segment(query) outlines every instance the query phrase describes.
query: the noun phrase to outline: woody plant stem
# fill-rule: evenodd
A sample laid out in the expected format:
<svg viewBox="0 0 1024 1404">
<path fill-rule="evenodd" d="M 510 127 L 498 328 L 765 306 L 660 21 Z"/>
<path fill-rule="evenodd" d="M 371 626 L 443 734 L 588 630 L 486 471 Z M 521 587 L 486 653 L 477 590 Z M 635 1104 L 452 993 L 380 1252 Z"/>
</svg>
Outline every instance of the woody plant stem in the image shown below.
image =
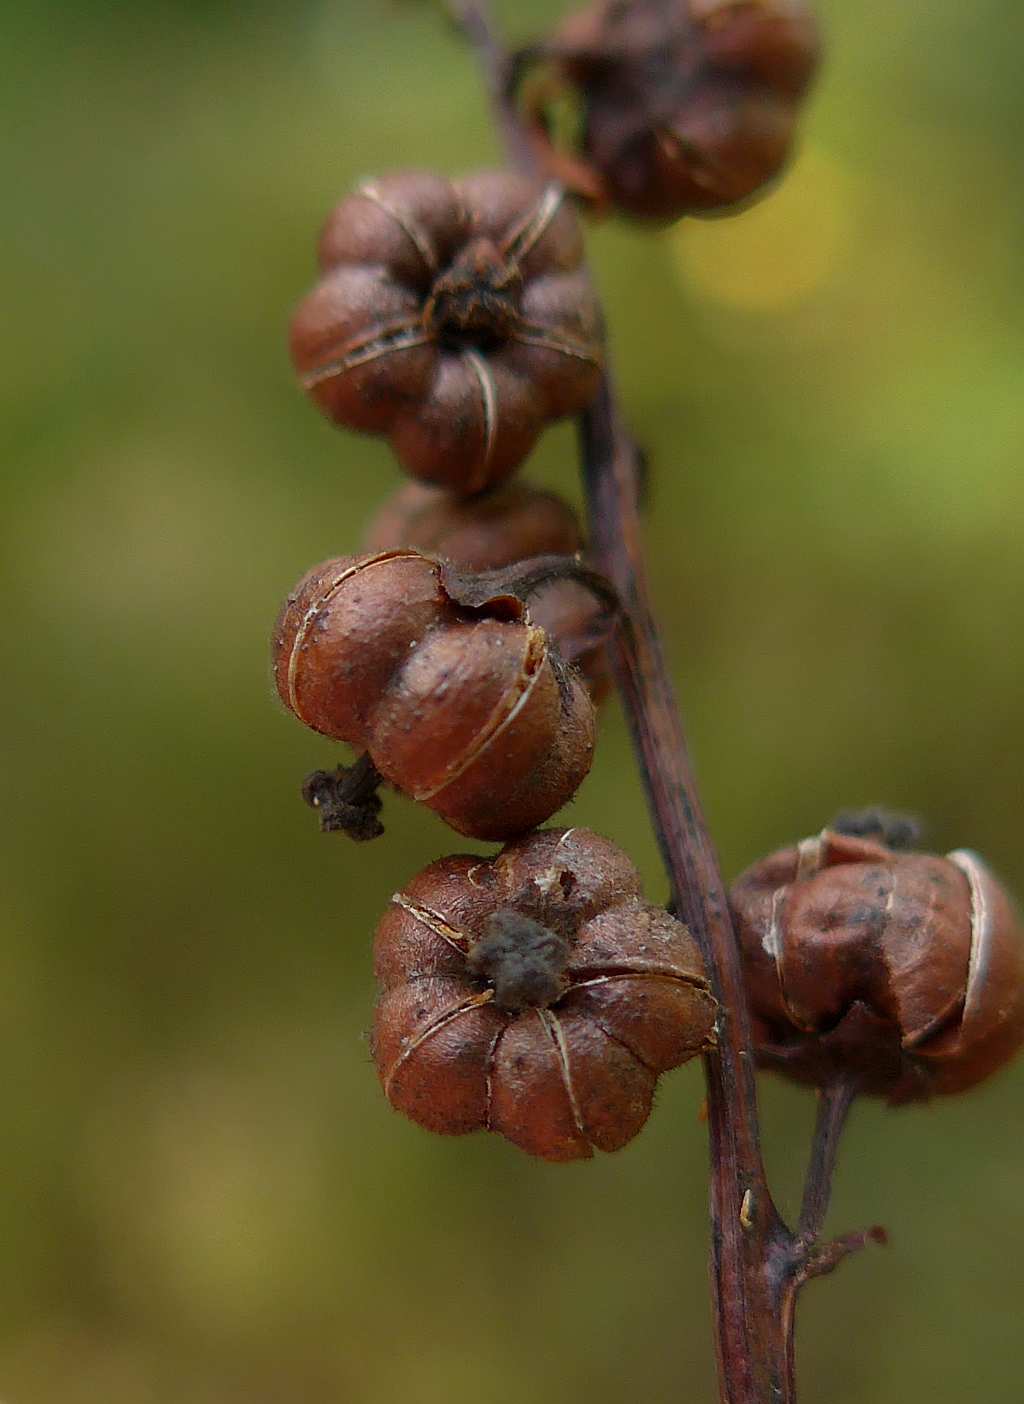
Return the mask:
<svg viewBox="0 0 1024 1404">
<path fill-rule="evenodd" d="M 795 1234 L 785 1225 L 771 1197 L 762 1160 L 751 1041 L 738 947 L 729 917 L 726 890 L 700 804 L 687 747 L 649 597 L 637 503 L 638 453 L 619 415 L 610 374 L 606 368 L 593 399 L 579 419 L 579 441 L 589 523 L 591 556 L 617 592 L 620 608 L 609 651 L 672 894 L 673 912 L 688 925 L 701 949 L 708 977 L 721 1010 L 716 1047 L 704 1055 L 709 1140 L 711 1233 L 710 1266 L 721 1404 L 794 1404 L 793 1323 L 796 1294 L 809 1277 L 825 1274 L 877 1232 L 848 1234 L 828 1244 L 819 1244 L 840 1130 L 857 1087 L 844 1083 L 821 1093 L 800 1223 Z M 482 0 L 444 0 L 443 8 L 462 30 L 480 59 L 497 127 L 513 166 L 538 175 L 509 87 L 510 65 Z"/>
<path fill-rule="evenodd" d="M 771 1247 L 784 1244 L 786 1232 L 769 1193 L 760 1150 L 756 1095 L 738 950 L 731 927 L 725 889 L 706 827 L 648 593 L 636 500 L 635 451 L 619 420 L 607 371 L 594 399 L 581 418 L 580 439 L 593 556 L 618 590 L 623 613 L 609 649 L 672 892 L 674 913 L 687 924 L 700 947 L 711 986 L 721 1008 L 717 1046 L 704 1055 L 709 1136 L 711 1232 L 710 1265 L 721 1398 L 728 1404 L 766 1404 L 791 1398 L 785 1382 L 786 1352 L 765 1269 Z"/>
</svg>

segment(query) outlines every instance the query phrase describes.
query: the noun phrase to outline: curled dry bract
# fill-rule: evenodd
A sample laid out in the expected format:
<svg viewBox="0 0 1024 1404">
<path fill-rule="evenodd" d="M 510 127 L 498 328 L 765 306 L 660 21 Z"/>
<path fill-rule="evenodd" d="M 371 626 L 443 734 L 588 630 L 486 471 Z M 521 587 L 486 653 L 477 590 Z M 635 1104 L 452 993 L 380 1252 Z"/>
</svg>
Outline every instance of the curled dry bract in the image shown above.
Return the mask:
<svg viewBox="0 0 1024 1404">
<path fill-rule="evenodd" d="M 310 728 L 366 751 L 385 779 L 435 811 L 461 834 L 484 839 L 507 839 L 545 821 L 575 792 L 591 765 L 594 742 L 594 708 L 575 670 L 565 666 L 545 634 L 516 603 L 505 598 L 495 610 L 460 608 L 445 591 L 438 561 L 410 550 L 331 559 L 310 571 L 296 586 L 279 616 L 273 643 L 274 679 L 284 703 Z"/>
<path fill-rule="evenodd" d="M 375 969 L 382 991 L 373 1022 L 372 1053 L 383 1088 L 394 1105 L 428 1129 L 450 1135 L 491 1128 L 533 1155 L 563 1162 L 619 1149 L 637 1134 L 649 1115 L 657 1076 L 711 1044 L 716 1012 L 695 944 L 682 924 L 644 901 L 637 873 L 622 850 L 594 833 L 579 829 L 538 831 L 509 845 L 492 861 L 469 856 L 447 857 L 427 867 L 394 899 L 375 933 Z"/>
<path fill-rule="evenodd" d="M 603 355 L 600 309 L 582 265 L 583 248 L 576 220 L 558 185 L 541 186 L 514 172 L 487 172 L 452 181 L 424 172 L 405 172 L 366 182 L 332 212 L 319 242 L 320 281 L 295 312 L 290 334 L 292 358 L 303 385 L 326 415 L 351 428 L 386 434 L 403 465 L 414 475 L 468 495 L 506 478 L 526 456 L 547 420 L 581 410 L 595 389 Z"/>
<path fill-rule="evenodd" d="M 744 873 L 732 887 L 730 898 L 741 946 L 760 1062 L 819 1086 L 843 1071 L 860 1077 L 864 1088 L 898 1103 L 963 1090 L 983 1080 L 1015 1054 L 1024 1040 L 1024 940 L 1006 894 L 973 852 L 958 851 L 943 857 L 894 852 L 878 841 L 828 831 L 771 855 Z"/>
<path fill-rule="evenodd" d="M 555 495 L 518 479 L 466 500 L 446 489 L 415 482 L 407 483 L 385 504 L 368 528 L 364 544 L 372 552 L 408 546 L 443 558 L 462 570 L 475 571 L 498 569 L 532 557 L 552 555 L 574 555 L 584 548 L 583 530 L 573 507 Z M 577 666 L 596 705 L 611 691 L 611 675 L 604 642 L 610 628 L 606 608 L 581 582 L 560 578 L 544 585 L 529 597 L 529 617 L 551 637 L 565 660 Z"/>
</svg>

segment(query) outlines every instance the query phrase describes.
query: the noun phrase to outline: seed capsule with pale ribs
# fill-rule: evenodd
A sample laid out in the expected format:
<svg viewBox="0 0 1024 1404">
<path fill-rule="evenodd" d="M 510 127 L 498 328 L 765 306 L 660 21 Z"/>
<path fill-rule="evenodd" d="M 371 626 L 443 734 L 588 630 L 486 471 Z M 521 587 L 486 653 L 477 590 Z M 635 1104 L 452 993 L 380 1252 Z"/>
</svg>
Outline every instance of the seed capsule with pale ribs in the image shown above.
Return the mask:
<svg viewBox="0 0 1024 1404">
<path fill-rule="evenodd" d="M 469 856 L 447 857 L 427 867 L 394 899 L 377 929 L 374 967 L 382 990 L 371 1037 L 375 1065 L 386 1095 L 399 1110 L 430 1130 L 449 1135 L 494 1129 L 532 1155 L 563 1162 L 619 1149 L 638 1133 L 650 1113 L 657 1077 L 712 1044 L 716 1012 L 695 944 L 683 924 L 644 901 L 638 875 L 624 853 L 606 839 L 582 829 L 537 831 L 509 845 L 492 861 Z"/>
<path fill-rule="evenodd" d="M 383 507 L 367 529 L 364 546 L 373 552 L 408 546 L 443 558 L 463 570 L 480 571 L 498 569 L 535 556 L 574 555 L 584 549 L 583 531 L 575 511 L 566 501 L 519 479 L 467 499 L 442 488 L 415 482 L 406 483 Z M 568 579 L 556 579 L 538 589 L 529 598 L 529 617 L 553 639 L 563 657 L 577 667 L 596 705 L 608 695 L 612 681 L 604 640 L 608 633 L 607 608 L 581 583 Z"/>
<path fill-rule="evenodd" d="M 365 751 L 386 780 L 435 811 L 457 831 L 475 838 L 505 840 L 545 821 L 574 794 L 589 769 L 594 749 L 594 710 L 577 673 L 563 662 L 544 632 L 515 601 L 505 598 L 494 608 L 463 609 L 446 591 L 438 562 L 411 549 L 358 557 L 338 557 L 312 569 L 297 585 L 280 614 L 273 641 L 274 679 L 285 705 L 314 730 Z"/>
<path fill-rule="evenodd" d="M 333 211 L 319 241 L 321 280 L 296 311 L 290 333 L 292 359 L 304 387 L 327 416 L 350 428 L 385 434 L 399 459 L 413 475 L 469 495 L 505 479 L 520 464 L 548 420 L 582 410 L 596 386 L 602 360 L 602 324 L 598 302 L 582 265 L 583 247 L 576 220 L 558 184 L 539 185 L 516 173 L 498 171 L 449 180 L 424 172 L 398 173 L 365 183 Z"/>
<path fill-rule="evenodd" d="M 862 1089 L 899 1103 L 967 1089 L 990 1075 L 1016 1054 L 1024 1041 L 1024 938 L 1006 893 L 974 853 L 961 849 L 943 857 L 894 851 L 877 838 L 828 830 L 769 856 L 744 873 L 731 888 L 730 901 L 740 940 L 758 1058 L 762 1064 L 818 1086 L 845 1074 L 857 1077 Z"/>
<path fill-rule="evenodd" d="M 547 168 L 599 206 L 609 203 L 636 216 L 663 220 L 723 208 L 748 198 L 777 174 L 789 150 L 798 107 L 816 64 L 818 45 L 814 22 L 802 0 L 602 0 L 568 16 L 547 42 L 523 52 L 541 59 L 541 73 L 523 91 L 538 157 Z M 583 127 L 578 151 L 564 151 L 551 140 L 545 104 L 566 83 L 583 95 Z"/>
</svg>

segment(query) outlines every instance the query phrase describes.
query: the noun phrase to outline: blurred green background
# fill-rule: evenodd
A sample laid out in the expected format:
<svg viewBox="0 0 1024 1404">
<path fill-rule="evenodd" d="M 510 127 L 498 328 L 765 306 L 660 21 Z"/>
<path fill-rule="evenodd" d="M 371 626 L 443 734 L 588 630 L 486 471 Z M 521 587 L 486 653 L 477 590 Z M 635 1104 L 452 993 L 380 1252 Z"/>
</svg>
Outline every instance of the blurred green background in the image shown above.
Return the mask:
<svg viewBox="0 0 1024 1404">
<path fill-rule="evenodd" d="M 497 1138 L 432 1139 L 385 1106 L 368 1061 L 369 936 L 388 895 L 432 857 L 466 846 L 429 815 L 391 798 L 388 838 L 366 849 L 318 833 L 297 784 L 337 752 L 283 713 L 268 683 L 267 640 L 278 602 L 310 563 L 356 546 L 365 520 L 400 480 L 385 448 L 328 427 L 294 387 L 283 348 L 289 311 L 311 282 L 313 237 L 329 207 L 359 175 L 417 163 L 457 171 L 496 157 L 472 62 L 429 9 L 364 0 L 0 0 L 0 419 L 3 636 L 0 898 L 0 1398 L 10 1404 L 705 1404 L 715 1399 L 705 1272 L 705 1148 L 696 1068 L 669 1075 L 648 1130 L 622 1154 L 567 1168 L 533 1163 Z M 839 807 L 879 801 L 924 815 L 934 847 L 974 846 L 1024 895 L 1024 11 L 1017 0 L 821 0 L 829 57 L 809 107 L 801 157 L 771 200 L 734 221 L 689 224 L 656 236 L 609 224 L 589 235 L 625 404 L 653 457 L 650 558 L 668 647 L 727 876 L 778 844 L 814 831 Z M 832 1225 L 885 1222 L 893 1239 L 807 1291 L 798 1342 L 805 1404 L 913 1404 L 1019 1398 L 1024 1367 L 1024 1065 L 962 1100 L 911 1111 L 858 1107 L 843 1148 Z M 596 765 L 571 814 L 628 846 L 658 900 L 665 892 L 619 716 L 611 709 Z M 807 1094 L 765 1084 L 767 1150 L 785 1207 L 794 1207 L 811 1111 Z M 573 493 L 572 433 L 563 425 L 535 453 L 530 475 Z M 543 30 L 560 11 L 550 0 L 506 0 L 500 14 L 517 38 Z"/>
</svg>

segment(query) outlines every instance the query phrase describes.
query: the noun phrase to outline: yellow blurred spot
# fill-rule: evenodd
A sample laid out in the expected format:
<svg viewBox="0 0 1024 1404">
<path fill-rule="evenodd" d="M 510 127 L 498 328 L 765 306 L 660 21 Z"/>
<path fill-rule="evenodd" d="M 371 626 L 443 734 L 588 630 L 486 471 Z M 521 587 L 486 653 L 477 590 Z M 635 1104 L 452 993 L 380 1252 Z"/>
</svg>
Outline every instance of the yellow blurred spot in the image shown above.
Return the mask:
<svg viewBox="0 0 1024 1404">
<path fill-rule="evenodd" d="M 668 231 L 675 262 L 684 287 L 702 297 L 741 310 L 771 312 L 799 305 L 837 279 L 854 238 L 856 193 L 851 178 L 825 152 L 806 148 L 779 185 L 765 200 L 739 215 L 710 221 L 683 220 Z"/>
</svg>

